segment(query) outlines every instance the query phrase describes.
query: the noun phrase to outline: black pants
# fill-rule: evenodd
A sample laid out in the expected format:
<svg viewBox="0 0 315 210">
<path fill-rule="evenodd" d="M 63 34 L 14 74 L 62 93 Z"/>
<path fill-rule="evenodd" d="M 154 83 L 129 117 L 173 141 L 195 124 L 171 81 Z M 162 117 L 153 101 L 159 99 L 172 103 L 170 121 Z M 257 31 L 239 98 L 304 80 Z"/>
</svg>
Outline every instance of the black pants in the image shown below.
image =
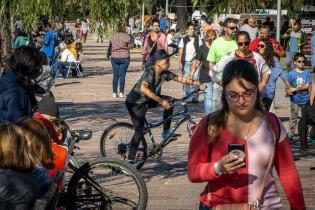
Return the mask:
<svg viewBox="0 0 315 210">
<path fill-rule="evenodd" d="M 312 125 L 312 128 L 310 132 L 311 136 L 315 136 L 315 130 L 313 125 L 315 125 L 315 101 L 311 106 L 309 101 L 304 107 L 302 110 L 302 116 L 298 124 L 299 141 L 300 139 L 302 149 L 306 149 L 307 147 L 307 141 L 308 129 L 308 125 Z"/>
<path fill-rule="evenodd" d="M 146 113 L 148 108 L 153 108 L 158 106 L 158 103 L 154 101 L 150 101 L 149 103 L 143 104 L 132 104 L 126 101 L 125 103 L 131 118 L 135 132 L 130 142 L 130 147 L 128 157 L 129 160 L 134 160 L 139 146 L 140 142 L 145 140 L 144 137 L 144 122 Z M 164 120 L 173 114 L 173 107 L 172 107 L 168 110 L 164 109 L 163 118 Z M 171 121 L 169 121 L 163 125 L 163 131 L 169 130 L 171 125 Z M 169 97 L 165 96 L 159 96 L 163 98 L 170 99 Z"/>
<path fill-rule="evenodd" d="M 272 103 L 274 101 L 271 99 L 267 98 L 263 98 L 262 100 L 263 106 L 264 104 L 265 111 L 269 111 Z"/>
</svg>

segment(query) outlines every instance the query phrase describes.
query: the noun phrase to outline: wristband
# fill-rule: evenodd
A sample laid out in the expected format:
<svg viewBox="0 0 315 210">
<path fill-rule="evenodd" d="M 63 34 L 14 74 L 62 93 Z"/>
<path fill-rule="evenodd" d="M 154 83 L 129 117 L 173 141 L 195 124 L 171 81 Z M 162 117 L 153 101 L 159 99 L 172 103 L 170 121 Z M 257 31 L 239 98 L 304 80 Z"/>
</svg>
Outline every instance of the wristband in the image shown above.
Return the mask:
<svg viewBox="0 0 315 210">
<path fill-rule="evenodd" d="M 219 164 L 217 161 L 214 165 L 214 171 L 217 176 L 221 176 L 222 174 L 222 173 L 219 168 Z"/>
</svg>

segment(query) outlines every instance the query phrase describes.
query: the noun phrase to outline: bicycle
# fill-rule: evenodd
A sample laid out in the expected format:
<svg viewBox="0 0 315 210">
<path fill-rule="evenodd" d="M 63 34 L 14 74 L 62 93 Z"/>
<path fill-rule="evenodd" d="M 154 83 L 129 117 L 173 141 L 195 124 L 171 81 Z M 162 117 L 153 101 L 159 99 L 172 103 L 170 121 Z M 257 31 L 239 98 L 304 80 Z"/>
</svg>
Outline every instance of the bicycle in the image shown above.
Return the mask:
<svg viewBox="0 0 315 210">
<path fill-rule="evenodd" d="M 187 105 L 187 101 L 192 95 L 205 93 L 203 92 L 194 91 L 187 96 L 180 99 L 174 99 L 171 106 L 180 105 L 181 110 L 175 113 L 166 119 L 156 122 L 148 122 L 145 118 L 145 128 L 144 135 L 148 134 L 150 139 L 150 144 L 148 148 L 146 140 L 141 141 L 137 152 L 135 161 L 135 165 L 138 170 L 142 167 L 148 158 L 155 160 L 161 159 L 163 152 L 163 148 L 167 146 L 167 145 L 182 135 L 174 133 L 183 123 L 187 122 L 186 128 L 189 136 L 191 136 L 196 124 L 193 120 L 188 109 Z M 100 140 L 100 152 L 103 157 L 114 157 L 126 160 L 129 147 L 129 143 L 132 137 L 134 132 L 132 124 L 125 122 L 116 122 L 108 127 L 103 133 Z M 169 131 L 167 135 L 161 139 L 160 143 L 157 143 L 154 138 L 151 130 L 159 127 L 164 124 L 171 120 L 176 120 L 176 121 Z"/>
<path fill-rule="evenodd" d="M 140 173 L 133 167 L 127 163 L 121 160 L 112 158 L 100 158 L 87 162 L 80 166 L 74 157 L 74 153 L 75 149 L 80 149 L 76 144 L 82 140 L 89 140 L 92 135 L 92 130 L 78 130 L 74 131 L 70 131 L 68 149 L 70 156 L 68 167 L 73 173 L 67 185 L 67 188 L 63 190 L 59 204 L 59 207 L 66 209 L 100 209 L 108 210 L 113 209 L 117 210 L 122 209 L 142 210 L 146 209 L 148 195 L 146 185 Z"/>
</svg>

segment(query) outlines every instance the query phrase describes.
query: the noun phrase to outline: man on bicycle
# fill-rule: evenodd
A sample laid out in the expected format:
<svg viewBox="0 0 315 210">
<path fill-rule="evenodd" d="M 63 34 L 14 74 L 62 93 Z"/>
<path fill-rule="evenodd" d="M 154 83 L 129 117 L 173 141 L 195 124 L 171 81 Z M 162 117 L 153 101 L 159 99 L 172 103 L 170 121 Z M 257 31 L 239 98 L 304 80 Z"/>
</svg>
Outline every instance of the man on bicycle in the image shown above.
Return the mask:
<svg viewBox="0 0 315 210">
<path fill-rule="evenodd" d="M 145 116 L 147 109 L 155 107 L 159 104 L 164 108 L 163 120 L 172 115 L 173 109 L 169 101 L 171 97 L 159 95 L 162 84 L 166 81 L 174 80 L 181 83 L 186 84 L 198 86 L 199 90 L 204 90 L 206 89 L 205 85 L 191 79 L 181 76 L 175 74 L 168 70 L 170 66 L 170 56 L 167 52 L 163 50 L 158 50 L 154 55 L 148 62 L 144 71 L 141 77 L 134 86 L 131 90 L 127 96 L 125 103 L 132 120 L 135 132 L 130 143 L 130 147 L 128 156 L 128 160 L 131 164 L 135 162 L 135 158 L 139 145 L 140 141 L 144 141 L 144 126 Z M 163 136 L 166 136 L 170 128 L 171 121 L 169 121 L 163 125 Z"/>
</svg>

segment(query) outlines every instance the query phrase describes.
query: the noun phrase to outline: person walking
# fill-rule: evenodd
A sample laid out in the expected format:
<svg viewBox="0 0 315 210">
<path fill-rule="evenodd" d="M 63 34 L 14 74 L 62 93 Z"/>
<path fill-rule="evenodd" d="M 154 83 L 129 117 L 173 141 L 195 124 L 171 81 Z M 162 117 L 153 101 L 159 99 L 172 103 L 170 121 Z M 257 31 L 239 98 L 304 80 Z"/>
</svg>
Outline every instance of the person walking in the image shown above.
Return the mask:
<svg viewBox="0 0 315 210">
<path fill-rule="evenodd" d="M 228 63 L 233 60 L 238 59 L 245 59 L 249 61 L 254 65 L 259 77 L 259 91 L 262 91 L 267 83 L 270 77 L 271 72 L 270 71 L 269 67 L 266 65 L 265 61 L 260 54 L 249 50 L 250 38 L 248 33 L 244 31 L 239 31 L 236 37 L 238 48 L 238 49 L 229 53 L 222 58 L 213 68 L 213 72 L 214 76 L 212 77 L 215 82 L 220 85 L 221 85 L 222 77 L 223 70 L 227 64 Z M 222 95 L 222 91 L 220 94 L 221 95 L 217 95 L 216 102 L 216 107 L 220 106 L 219 101 Z"/>
<path fill-rule="evenodd" d="M 298 53 L 294 56 L 294 64 L 296 68 L 289 72 L 288 75 L 288 80 L 291 86 L 292 86 L 291 90 L 292 94 L 290 97 L 291 106 L 290 107 L 291 112 L 289 120 L 289 127 L 290 131 L 288 135 L 290 140 L 293 140 L 293 138 L 295 134 L 298 117 L 298 113 L 302 110 L 308 101 L 309 99 L 309 88 L 311 84 L 312 80 L 312 78 L 311 73 L 307 70 L 305 70 L 305 59 L 306 61 L 304 54 Z M 305 145 L 302 145 L 302 149 L 303 147 Z"/>
<path fill-rule="evenodd" d="M 213 75 L 212 68 L 213 70 L 214 65 L 220 61 L 220 59 L 230 52 L 235 51 L 238 47 L 238 46 L 235 40 L 236 33 L 237 29 L 237 23 L 236 19 L 232 18 L 226 18 L 223 24 L 224 35 L 218 38 L 213 42 L 208 55 L 207 60 L 209 61 L 210 75 Z M 218 109 L 220 105 L 220 100 L 222 92 L 222 89 L 220 85 L 213 81 L 213 90 L 214 110 Z"/>
<path fill-rule="evenodd" d="M 305 210 L 305 204 L 299 175 L 295 165 L 285 129 L 279 118 L 273 114 L 265 111 L 260 102 L 259 77 L 257 70 L 248 60 L 238 59 L 228 63 L 223 71 L 222 84 L 224 95 L 222 99 L 222 108 L 216 112 L 203 118 L 196 127 L 190 140 L 187 171 L 189 180 L 194 183 L 207 182 L 207 186 L 201 194 L 199 210 L 242 209 L 252 209 L 255 203 L 262 210 L 275 210 L 284 209 L 275 181 L 272 168 L 275 167 L 292 210 Z"/>
<path fill-rule="evenodd" d="M 117 91 L 118 87 L 118 81 L 120 90 L 119 93 L 119 97 L 124 97 L 125 80 L 126 74 L 130 61 L 130 50 L 133 46 L 132 40 L 130 38 L 126 32 L 126 28 L 124 25 L 120 25 L 118 28 L 116 33 L 111 37 L 110 38 L 110 42 L 107 54 L 107 59 L 111 58 L 111 62 L 113 70 L 113 79 L 112 83 L 113 89 L 113 98 L 117 97 L 118 93 Z"/>
<path fill-rule="evenodd" d="M 205 91 L 204 100 L 204 104 L 205 112 L 209 114 L 213 112 L 213 94 L 211 77 L 209 75 L 209 62 L 207 61 L 207 57 L 212 44 L 215 39 L 216 39 L 217 35 L 215 30 L 213 29 L 209 29 L 206 33 L 205 39 L 205 43 L 199 47 L 197 49 L 195 61 L 192 67 L 189 78 L 193 79 L 194 75 L 201 64 L 200 70 L 199 81 L 199 82 L 204 84 L 207 87 Z"/>
<path fill-rule="evenodd" d="M 281 78 L 284 83 L 286 92 L 288 96 L 292 95 L 291 91 L 290 90 L 291 87 L 288 81 L 288 79 L 287 75 L 284 71 L 280 62 L 280 61 L 275 54 L 274 51 L 272 44 L 269 39 L 265 38 L 261 38 L 258 47 L 258 51 L 260 55 L 264 58 L 268 67 L 270 68 L 271 74 L 270 78 L 264 89 L 262 91 L 262 101 L 266 111 L 269 111 L 275 96 L 276 86 L 277 81 L 279 77 Z"/>
<path fill-rule="evenodd" d="M 160 50 L 165 50 L 167 53 L 168 49 L 167 38 L 165 34 L 160 32 L 160 25 L 159 20 L 154 20 L 152 24 L 152 31 L 146 33 L 144 40 L 144 43 L 142 51 L 143 58 L 142 67 L 144 70 L 145 64 L 155 53 L 156 52 Z"/>
<path fill-rule="evenodd" d="M 293 27 L 287 31 L 288 32 L 284 34 L 283 37 L 287 39 L 286 58 L 286 59 L 285 63 L 288 71 L 289 71 L 293 68 L 291 66 L 295 56 L 298 53 L 303 53 L 303 49 L 306 44 L 307 40 L 306 39 L 306 34 L 304 30 L 302 28 L 301 30 L 301 25 L 297 20 L 295 23 L 294 21 Z"/>
<path fill-rule="evenodd" d="M 189 77 L 191 69 L 195 59 L 196 55 L 196 51 L 202 44 L 201 38 L 197 35 L 195 35 L 195 25 L 189 22 L 186 26 L 186 31 L 187 35 L 182 38 L 178 46 L 179 50 L 179 57 L 178 55 L 179 63 L 179 67 L 184 77 Z M 196 88 L 186 84 L 184 84 L 183 87 L 183 95 L 184 97 L 188 95 L 192 92 L 196 90 Z M 198 104 L 198 96 L 194 96 L 189 100 L 192 102 L 197 102 Z M 198 80 L 199 75 L 199 71 L 195 72 L 194 73 L 194 80 Z"/>
<path fill-rule="evenodd" d="M 259 42 L 261 38 L 268 38 L 271 42 L 274 48 L 274 51 L 278 57 L 284 57 L 285 55 L 285 51 L 278 41 L 272 38 L 271 37 L 271 32 L 270 25 L 263 24 L 260 29 L 259 32 L 259 37 L 255 38 L 257 39 L 251 40 L 251 42 L 249 48 L 249 49 L 253 51 L 258 52 L 258 48 Z"/>
</svg>

